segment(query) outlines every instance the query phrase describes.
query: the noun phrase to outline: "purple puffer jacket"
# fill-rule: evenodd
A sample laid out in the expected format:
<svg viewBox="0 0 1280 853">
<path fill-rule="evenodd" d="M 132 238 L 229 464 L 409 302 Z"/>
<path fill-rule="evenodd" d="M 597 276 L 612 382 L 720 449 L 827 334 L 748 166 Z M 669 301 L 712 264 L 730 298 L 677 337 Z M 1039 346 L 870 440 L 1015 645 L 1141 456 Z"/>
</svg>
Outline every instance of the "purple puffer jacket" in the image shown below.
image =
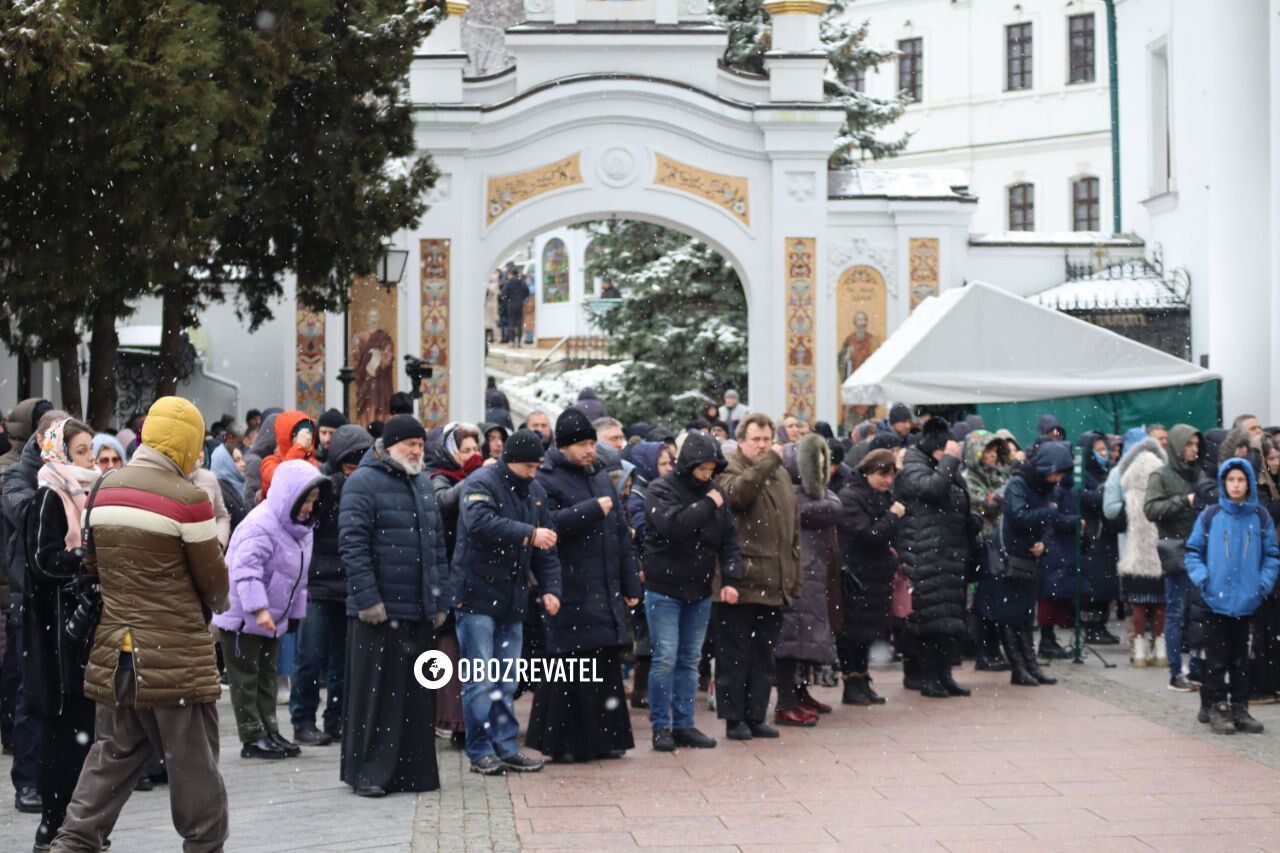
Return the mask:
<svg viewBox="0 0 1280 853">
<path fill-rule="evenodd" d="M 276 469 L 267 498 L 250 512 L 233 533 L 225 559 L 230 573 L 230 604 L 227 610 L 213 618 L 213 624 L 223 630 L 278 637 L 285 633 L 290 619 L 302 619 L 307 609 L 306 581 L 308 565 L 312 555 L 313 525 L 319 514 L 315 509 L 306 523 L 295 522 L 296 512 L 312 488 L 320 488 L 322 501 L 330 483 L 310 462 L 294 460 L 283 463 Z M 255 620 L 256 611 L 267 607 L 276 626 L 274 635 L 259 627 Z"/>
</svg>

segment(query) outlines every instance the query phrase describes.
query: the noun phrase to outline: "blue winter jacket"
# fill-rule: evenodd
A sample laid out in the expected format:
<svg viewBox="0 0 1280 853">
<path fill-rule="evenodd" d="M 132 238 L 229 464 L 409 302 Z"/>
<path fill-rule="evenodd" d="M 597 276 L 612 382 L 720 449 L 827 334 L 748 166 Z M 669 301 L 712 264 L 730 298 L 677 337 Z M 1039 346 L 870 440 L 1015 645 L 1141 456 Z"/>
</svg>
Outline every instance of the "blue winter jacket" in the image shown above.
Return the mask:
<svg viewBox="0 0 1280 853">
<path fill-rule="evenodd" d="M 555 529 L 545 491 L 537 482 L 519 477 L 504 462 L 478 469 L 465 480 L 459 506 L 459 518 L 452 564 L 455 577 L 454 603 L 461 611 L 487 615 L 504 624 L 523 622 L 527 610 L 531 577 L 536 580 L 540 594 L 561 595 L 561 567 L 556 549 L 542 550 L 534 547 L 530 540 L 536 527 Z"/>
<path fill-rule="evenodd" d="M 555 617 L 545 616 L 548 650 L 555 655 L 626 645 L 630 641 L 624 598 L 639 598 L 641 594 L 629 528 L 623 513 L 622 502 L 605 468 L 597 462 L 590 471 L 569 462 L 557 447 L 549 449 L 537 474 L 537 483 L 543 487 L 558 538 L 556 547 L 562 571 L 561 609 Z M 598 503 L 601 497 L 612 497 L 614 507 L 606 516 Z"/>
<path fill-rule="evenodd" d="M 1196 519 L 1191 536 L 1186 543 L 1186 566 L 1190 579 L 1202 593 L 1206 603 L 1214 612 L 1224 616 L 1245 617 L 1252 615 L 1275 585 L 1280 568 L 1280 555 L 1275 526 L 1258 508 L 1256 477 L 1253 468 L 1246 459 L 1232 458 L 1221 464 L 1218 473 L 1220 510 L 1212 514 L 1208 531 L 1203 524 L 1208 510 Z M 1249 494 L 1241 504 L 1228 499 L 1225 484 L 1226 473 L 1237 468 L 1245 472 L 1249 483 Z"/>
<path fill-rule="evenodd" d="M 634 532 L 637 557 L 642 556 L 647 527 L 646 508 L 646 495 L 649 484 L 659 479 L 657 464 L 658 457 L 665 444 L 661 442 L 641 442 L 634 447 L 631 456 L 635 466 L 632 487 L 627 503 L 627 511 L 631 527 Z"/>
<path fill-rule="evenodd" d="M 389 456 L 379 440 L 365 455 L 342 489 L 339 516 L 339 552 L 347 573 L 347 615 L 352 616 L 382 601 L 390 620 L 428 621 L 447 607 L 451 597 L 450 575 L 443 527 L 433 488 L 425 474 L 410 475 Z"/>
</svg>

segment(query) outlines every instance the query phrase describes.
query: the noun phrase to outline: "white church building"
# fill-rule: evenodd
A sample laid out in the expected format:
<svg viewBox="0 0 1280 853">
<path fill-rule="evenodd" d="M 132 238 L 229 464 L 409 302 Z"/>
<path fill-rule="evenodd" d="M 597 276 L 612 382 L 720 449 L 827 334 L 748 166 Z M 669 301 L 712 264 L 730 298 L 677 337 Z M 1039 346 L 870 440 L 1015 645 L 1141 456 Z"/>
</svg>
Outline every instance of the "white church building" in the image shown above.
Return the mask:
<svg viewBox="0 0 1280 853">
<path fill-rule="evenodd" d="M 421 223 L 390 238 L 404 273 L 354 287 L 346 341 L 343 315 L 313 316 L 285 298 L 266 327 L 249 337 L 226 305 L 212 308 L 191 336 L 201 361 L 185 389 L 211 418 L 256 407 L 342 408 L 341 367 L 356 368 L 350 408 L 388 387 L 410 390 L 401 359 L 412 354 L 435 365 L 419 403 L 424 420 L 477 419 L 483 414 L 485 282 L 502 261 L 530 248 L 540 266 L 553 240 L 564 239 L 565 291 L 538 266 L 538 338 L 582 334 L 585 241 L 567 226 L 616 216 L 673 227 L 705 241 L 735 265 L 747 297 L 752 408 L 837 422 L 843 376 L 929 297 L 978 279 L 1025 296 L 1065 283 L 1068 269 L 1140 258 L 1162 245 L 1165 269 L 1186 268 L 1190 278 L 1192 356 L 1223 375 L 1226 413 L 1246 408 L 1279 422 L 1280 242 L 1271 238 L 1280 224 L 1280 85 L 1280 0 L 1240 0 L 1250 12 L 1207 25 L 1186 0 L 1118 1 L 1124 234 L 1112 237 L 1104 4 L 1090 0 L 981 9 L 976 0 L 869 0 L 849 4 L 849 15 L 870 18 L 872 39 L 903 52 L 864 82 L 868 92 L 890 95 L 902 80 L 922 86 L 901 127 L 916 132 L 904 156 L 866 169 L 829 174 L 826 161 L 844 114 L 822 99 L 826 62 L 817 33 L 823 0 L 766 0 L 774 29 L 766 76 L 743 75 L 721 64 L 728 33 L 710 20 L 705 0 L 525 0 L 526 20 L 505 33 L 514 64 L 499 73 L 468 78 L 459 30 L 467 2 L 450 0 L 447 16 L 418 52 L 408 82 L 420 148 L 431 153 L 441 173 Z M 158 337 L 159 305 L 148 300 L 128 322 L 139 347 Z M 1082 80 L 1080 50 L 1081 14 L 1093 17 L 1093 77 Z M 16 402 L 14 360 L 0 357 L 0 408 Z M 57 400 L 57 370 L 38 364 L 33 392 Z M 1004 45 L 1030 51 L 1026 66 L 1001 59 Z M 1075 203 L 1078 181 L 1097 181 L 1083 205 Z M 1030 87 L 1006 91 L 1013 68 Z M 1204 62 L 1207 34 L 1211 53 L 1234 71 Z M 974 335 L 999 334 L 1000 317 Z"/>
</svg>

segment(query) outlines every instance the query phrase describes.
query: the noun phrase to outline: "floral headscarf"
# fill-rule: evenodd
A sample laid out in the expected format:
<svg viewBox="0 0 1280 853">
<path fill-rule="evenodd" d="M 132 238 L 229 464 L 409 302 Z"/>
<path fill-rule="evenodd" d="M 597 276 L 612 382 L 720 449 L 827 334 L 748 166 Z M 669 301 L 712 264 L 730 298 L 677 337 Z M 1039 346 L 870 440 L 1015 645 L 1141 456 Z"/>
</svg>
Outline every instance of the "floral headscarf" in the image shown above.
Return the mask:
<svg viewBox="0 0 1280 853">
<path fill-rule="evenodd" d="M 37 475 L 37 483 L 56 492 L 61 498 L 66 512 L 68 529 L 66 537 L 67 550 L 79 547 L 81 543 L 81 516 L 84 510 L 88 492 L 102 473 L 96 468 L 87 469 L 71 464 L 65 438 L 65 427 L 72 419 L 66 418 L 55 423 L 40 436 L 41 459 L 44 463 Z"/>
</svg>

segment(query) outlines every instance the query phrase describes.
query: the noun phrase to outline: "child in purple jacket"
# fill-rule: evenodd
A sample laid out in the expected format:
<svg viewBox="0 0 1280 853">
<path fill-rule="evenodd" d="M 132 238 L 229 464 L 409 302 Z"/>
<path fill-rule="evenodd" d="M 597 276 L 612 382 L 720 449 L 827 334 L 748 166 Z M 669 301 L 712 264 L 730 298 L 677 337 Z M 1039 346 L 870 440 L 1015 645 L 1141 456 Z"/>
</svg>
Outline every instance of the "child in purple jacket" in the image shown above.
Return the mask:
<svg viewBox="0 0 1280 853">
<path fill-rule="evenodd" d="M 306 578 L 311 555 L 317 501 L 326 498 L 330 483 L 309 461 L 295 460 L 282 463 L 274 473 L 272 487 L 265 500 L 249 513 L 232 536 L 226 556 L 230 577 L 230 607 L 212 620 L 219 629 L 233 709 L 242 746 L 242 758 L 282 759 L 300 754 L 300 748 L 279 734 L 276 716 L 277 658 L 281 637 L 307 613 Z"/>
</svg>

